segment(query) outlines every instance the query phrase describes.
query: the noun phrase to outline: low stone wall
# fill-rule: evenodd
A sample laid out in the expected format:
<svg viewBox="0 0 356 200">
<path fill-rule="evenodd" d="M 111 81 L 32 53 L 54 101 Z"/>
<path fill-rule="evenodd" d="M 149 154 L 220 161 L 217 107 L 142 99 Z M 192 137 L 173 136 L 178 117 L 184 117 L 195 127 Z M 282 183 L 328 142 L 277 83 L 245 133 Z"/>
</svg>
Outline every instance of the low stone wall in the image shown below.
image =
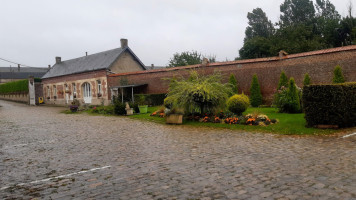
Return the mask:
<svg viewBox="0 0 356 200">
<path fill-rule="evenodd" d="M 29 98 L 28 93 L 25 92 L 25 93 L 8 94 L 0 94 L 0 99 L 5 100 L 18 102 L 27 103 L 29 102 Z"/>
</svg>

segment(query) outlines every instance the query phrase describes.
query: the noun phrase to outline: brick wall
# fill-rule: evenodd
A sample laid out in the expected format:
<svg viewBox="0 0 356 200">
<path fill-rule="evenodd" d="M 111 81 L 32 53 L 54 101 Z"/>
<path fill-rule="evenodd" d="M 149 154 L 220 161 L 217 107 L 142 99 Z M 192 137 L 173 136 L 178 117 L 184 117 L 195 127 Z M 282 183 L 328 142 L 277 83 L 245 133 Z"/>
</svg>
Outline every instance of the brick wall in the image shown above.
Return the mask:
<svg viewBox="0 0 356 200">
<path fill-rule="evenodd" d="M 278 84 L 280 74 L 283 69 L 288 77 L 294 77 L 298 86 L 302 87 L 305 72 L 309 74 L 313 83 L 317 84 L 322 83 L 331 83 L 333 75 L 333 70 L 336 65 L 341 65 L 347 81 L 356 81 L 356 46 L 350 46 L 346 48 L 338 48 L 313 52 L 290 55 L 283 58 L 276 57 L 260 59 L 236 61 L 232 62 L 212 63 L 205 67 L 198 65 L 184 67 L 172 68 L 161 70 L 151 70 L 140 72 L 116 74 L 108 76 L 108 87 L 117 86 L 121 78 L 126 78 L 130 84 L 147 84 L 146 93 L 166 93 L 168 88 L 169 81 L 163 79 L 175 76 L 180 76 L 187 77 L 190 70 L 194 69 L 203 74 L 210 74 L 216 71 L 220 71 L 223 75 L 225 83 L 232 72 L 236 77 L 239 85 L 239 92 L 243 91 L 245 94 L 249 94 L 249 90 L 253 74 L 257 74 L 261 87 L 262 93 L 267 104 L 271 103 Z"/>
</svg>

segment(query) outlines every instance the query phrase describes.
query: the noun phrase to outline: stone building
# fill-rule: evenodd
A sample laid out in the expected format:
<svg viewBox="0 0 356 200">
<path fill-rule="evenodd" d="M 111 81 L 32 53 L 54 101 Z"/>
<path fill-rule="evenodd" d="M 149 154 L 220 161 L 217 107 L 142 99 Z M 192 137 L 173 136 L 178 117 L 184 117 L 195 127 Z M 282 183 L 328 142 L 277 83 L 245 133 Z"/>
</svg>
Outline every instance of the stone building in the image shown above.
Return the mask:
<svg viewBox="0 0 356 200">
<path fill-rule="evenodd" d="M 60 57 L 56 57 L 56 64 L 42 77 L 43 91 L 46 104 L 62 104 L 60 105 L 70 104 L 74 99 L 78 99 L 81 103 L 97 105 L 102 104 L 108 105 L 111 100 L 111 89 L 109 88 L 107 79 L 108 75 L 118 73 L 125 73 L 146 70 L 146 67 L 128 46 L 128 39 L 121 39 L 121 47 L 114 49 L 94 54 L 72 59 L 70 60 L 62 61 Z"/>
</svg>

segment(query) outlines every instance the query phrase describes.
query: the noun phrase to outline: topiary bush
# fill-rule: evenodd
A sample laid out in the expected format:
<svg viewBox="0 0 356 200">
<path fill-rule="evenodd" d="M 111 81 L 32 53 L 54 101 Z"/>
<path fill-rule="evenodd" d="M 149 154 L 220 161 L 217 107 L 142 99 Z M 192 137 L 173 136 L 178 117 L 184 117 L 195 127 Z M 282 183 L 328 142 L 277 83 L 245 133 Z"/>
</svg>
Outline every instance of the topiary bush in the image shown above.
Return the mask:
<svg viewBox="0 0 356 200">
<path fill-rule="evenodd" d="M 236 94 L 238 94 L 238 87 L 236 78 L 234 74 L 230 74 L 229 81 L 230 86 L 232 90 L 232 93 L 229 95 L 232 96 Z"/>
<path fill-rule="evenodd" d="M 262 96 L 260 87 L 257 76 L 258 75 L 254 74 L 252 80 L 250 91 L 250 102 L 252 107 L 257 107 L 262 104 L 263 99 Z"/>
<path fill-rule="evenodd" d="M 310 85 L 311 83 L 311 79 L 308 73 L 307 72 L 304 76 L 303 85 L 304 86 Z"/>
<path fill-rule="evenodd" d="M 288 78 L 283 70 L 280 75 L 280 77 L 277 89 L 278 89 L 278 90 L 282 88 L 282 86 L 287 87 L 288 87 Z"/>
<path fill-rule="evenodd" d="M 232 112 L 238 115 L 240 115 L 247 109 L 250 104 L 250 102 L 248 96 L 244 95 L 245 94 L 241 94 L 239 95 L 237 94 L 229 98 L 226 104 L 227 104 L 227 109 Z"/>
<path fill-rule="evenodd" d="M 297 87 L 293 78 L 292 77 L 289 81 L 288 88 L 283 87 L 279 90 L 277 91 L 276 98 L 274 103 L 280 112 L 285 113 L 298 113 L 302 112 L 300 97 L 301 99 L 301 89 Z"/>
<path fill-rule="evenodd" d="M 337 83 L 344 83 L 345 81 L 344 75 L 343 75 L 341 66 L 337 65 L 334 69 L 333 74 L 334 72 L 334 76 L 332 82 L 332 83 L 336 84 Z"/>
<path fill-rule="evenodd" d="M 305 86 L 303 89 L 303 103 L 305 115 L 305 118 L 307 122 L 307 126 L 311 127 L 317 125 L 337 125 L 340 127 L 349 127 L 356 126 L 356 83 L 343 83 L 345 84 L 325 85 L 315 85 Z"/>
</svg>

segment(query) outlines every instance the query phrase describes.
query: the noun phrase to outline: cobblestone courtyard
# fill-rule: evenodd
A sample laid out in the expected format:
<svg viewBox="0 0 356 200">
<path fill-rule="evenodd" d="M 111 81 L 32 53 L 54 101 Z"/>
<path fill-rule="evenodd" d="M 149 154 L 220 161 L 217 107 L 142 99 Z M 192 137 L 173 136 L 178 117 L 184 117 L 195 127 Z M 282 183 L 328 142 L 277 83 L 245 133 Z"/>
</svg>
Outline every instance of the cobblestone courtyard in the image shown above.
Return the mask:
<svg viewBox="0 0 356 200">
<path fill-rule="evenodd" d="M 209 129 L 162 125 L 119 117 L 92 116 L 83 114 L 77 115 L 68 115 L 59 113 L 64 108 L 48 107 L 31 107 L 21 104 L 0 101 L 0 180 L 0 199 L 148 199 L 356 199 L 356 136 L 345 138 L 337 136 L 312 136 L 302 137 L 240 132 L 221 129 Z"/>
</svg>

